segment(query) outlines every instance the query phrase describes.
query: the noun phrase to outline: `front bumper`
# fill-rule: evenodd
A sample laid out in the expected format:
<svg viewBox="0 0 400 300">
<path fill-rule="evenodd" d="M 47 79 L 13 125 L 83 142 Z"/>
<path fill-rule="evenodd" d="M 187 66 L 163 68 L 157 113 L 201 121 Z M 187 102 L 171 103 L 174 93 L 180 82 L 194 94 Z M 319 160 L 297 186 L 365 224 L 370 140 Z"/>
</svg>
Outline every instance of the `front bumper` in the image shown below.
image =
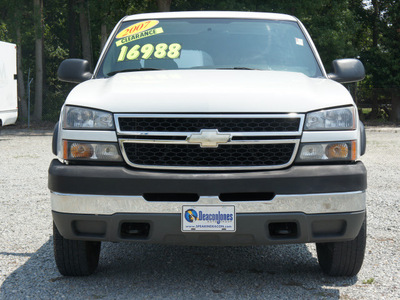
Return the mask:
<svg viewBox="0 0 400 300">
<path fill-rule="evenodd" d="M 366 170 L 361 162 L 350 165 L 296 166 L 283 170 L 248 172 L 210 173 L 180 173 L 157 171 L 134 170 L 118 166 L 89 166 L 65 165 L 54 159 L 49 170 L 49 185 L 51 196 L 54 222 L 62 235 L 69 239 L 112 241 L 124 241 L 129 240 L 146 242 L 194 245 L 235 245 L 322 242 L 351 240 L 356 237 L 365 217 Z M 183 205 L 223 205 L 226 204 L 235 205 L 237 228 L 236 233 L 181 233 L 181 214 Z M 220 195 L 226 193 L 264 193 L 274 196 L 270 199 L 251 201 L 221 201 Z M 152 193 L 163 194 L 195 194 L 200 198 L 196 201 L 177 200 L 167 201 L 147 201 L 143 195 Z M 134 229 L 126 231 L 127 225 Z M 279 234 L 286 231 L 290 234 Z"/>
<path fill-rule="evenodd" d="M 126 168 L 122 166 L 100 166 L 66 165 L 55 159 L 50 164 L 48 186 L 50 191 L 63 194 L 104 195 L 133 196 L 142 195 L 148 193 L 194 193 L 200 196 L 217 196 L 223 193 L 268 192 L 278 195 L 290 195 L 336 193 L 341 193 L 365 191 L 367 187 L 366 169 L 361 161 L 354 164 L 338 165 L 327 165 L 293 166 L 289 168 L 280 170 L 243 172 L 200 172 L 194 173 L 188 172 L 154 171 Z"/>
</svg>

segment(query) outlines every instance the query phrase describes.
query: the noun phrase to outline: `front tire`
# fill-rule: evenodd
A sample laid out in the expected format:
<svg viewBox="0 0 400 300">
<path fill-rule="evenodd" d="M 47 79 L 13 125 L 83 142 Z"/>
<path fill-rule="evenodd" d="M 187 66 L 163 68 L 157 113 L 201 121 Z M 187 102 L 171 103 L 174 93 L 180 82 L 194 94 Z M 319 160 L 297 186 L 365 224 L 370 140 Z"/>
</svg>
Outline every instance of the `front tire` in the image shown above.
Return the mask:
<svg viewBox="0 0 400 300">
<path fill-rule="evenodd" d="M 86 276 L 92 274 L 96 269 L 98 265 L 101 247 L 101 242 L 85 241 L 71 240 L 63 238 L 59 232 L 55 224 L 53 222 L 53 235 L 54 255 L 57 267 L 60 273 L 65 276 Z"/>
<path fill-rule="evenodd" d="M 361 268 L 363 262 L 366 244 L 366 221 L 365 219 L 359 233 L 355 239 L 351 241 L 342 242 L 320 243 L 316 243 L 318 260 L 323 272 L 331 276 L 353 276 L 357 275 Z"/>
</svg>

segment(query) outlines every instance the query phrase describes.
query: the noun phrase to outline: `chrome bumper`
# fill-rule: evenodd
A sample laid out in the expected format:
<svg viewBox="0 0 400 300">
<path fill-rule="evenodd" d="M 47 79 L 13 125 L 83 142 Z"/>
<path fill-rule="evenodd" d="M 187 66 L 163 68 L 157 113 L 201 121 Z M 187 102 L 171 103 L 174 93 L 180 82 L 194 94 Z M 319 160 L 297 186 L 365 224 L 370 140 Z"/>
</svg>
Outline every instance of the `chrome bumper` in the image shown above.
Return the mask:
<svg viewBox="0 0 400 300">
<path fill-rule="evenodd" d="M 272 200 L 260 201 L 221 202 L 218 197 L 203 196 L 196 202 L 153 202 L 146 201 L 142 196 L 111 196 L 95 195 L 67 194 L 51 192 L 51 203 L 53 211 L 61 213 L 81 214 L 110 215 L 118 213 L 133 213 L 172 214 L 181 213 L 183 205 L 215 205 L 234 204 L 236 213 L 280 213 L 301 212 L 307 214 L 338 213 L 362 211 L 366 209 L 366 195 L 365 191 L 359 191 L 355 192 L 290 195 L 276 195 Z"/>
</svg>

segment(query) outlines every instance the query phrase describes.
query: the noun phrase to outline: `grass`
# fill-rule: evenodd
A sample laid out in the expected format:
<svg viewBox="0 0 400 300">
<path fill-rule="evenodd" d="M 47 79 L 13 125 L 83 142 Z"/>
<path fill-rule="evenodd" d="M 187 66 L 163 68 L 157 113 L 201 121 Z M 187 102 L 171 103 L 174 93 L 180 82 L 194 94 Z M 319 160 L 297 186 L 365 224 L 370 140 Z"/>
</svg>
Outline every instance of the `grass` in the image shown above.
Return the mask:
<svg viewBox="0 0 400 300">
<path fill-rule="evenodd" d="M 365 113 L 365 115 L 371 112 L 372 110 L 372 108 L 362 108 L 361 110 L 364 115 Z"/>
<path fill-rule="evenodd" d="M 374 282 L 374 278 L 370 278 L 366 280 L 363 280 L 362 283 L 364 284 L 372 284 Z"/>
</svg>

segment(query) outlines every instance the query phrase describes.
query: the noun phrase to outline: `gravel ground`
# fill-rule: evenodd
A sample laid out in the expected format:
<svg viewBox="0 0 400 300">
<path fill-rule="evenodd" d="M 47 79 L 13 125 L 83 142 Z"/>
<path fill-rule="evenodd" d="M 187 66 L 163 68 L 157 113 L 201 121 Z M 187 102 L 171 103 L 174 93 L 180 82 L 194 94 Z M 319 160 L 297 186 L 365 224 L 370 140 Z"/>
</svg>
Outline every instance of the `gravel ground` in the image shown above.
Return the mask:
<svg viewBox="0 0 400 300">
<path fill-rule="evenodd" d="M 118 298 L 153 299 L 199 298 L 234 299 L 276 298 L 283 299 L 307 298 L 330 299 L 400 299 L 400 227 L 398 223 L 400 212 L 399 196 L 400 186 L 400 129 L 368 129 L 367 154 L 362 158 L 369 172 L 368 207 L 368 241 L 364 266 L 356 278 L 333 278 L 323 275 L 318 266 L 314 244 L 300 245 L 231 248 L 223 247 L 200 248 L 196 247 L 145 245 L 130 243 L 103 243 L 99 267 L 96 273 L 90 277 L 76 278 L 63 277 L 58 273 L 53 259 L 52 236 L 49 194 L 47 188 L 47 168 L 52 158 L 50 133 L 45 131 L 12 130 L 0 129 L 0 299 L 22 299 L 26 298 L 45 299 L 61 298 L 76 299 L 114 299 Z"/>
</svg>

